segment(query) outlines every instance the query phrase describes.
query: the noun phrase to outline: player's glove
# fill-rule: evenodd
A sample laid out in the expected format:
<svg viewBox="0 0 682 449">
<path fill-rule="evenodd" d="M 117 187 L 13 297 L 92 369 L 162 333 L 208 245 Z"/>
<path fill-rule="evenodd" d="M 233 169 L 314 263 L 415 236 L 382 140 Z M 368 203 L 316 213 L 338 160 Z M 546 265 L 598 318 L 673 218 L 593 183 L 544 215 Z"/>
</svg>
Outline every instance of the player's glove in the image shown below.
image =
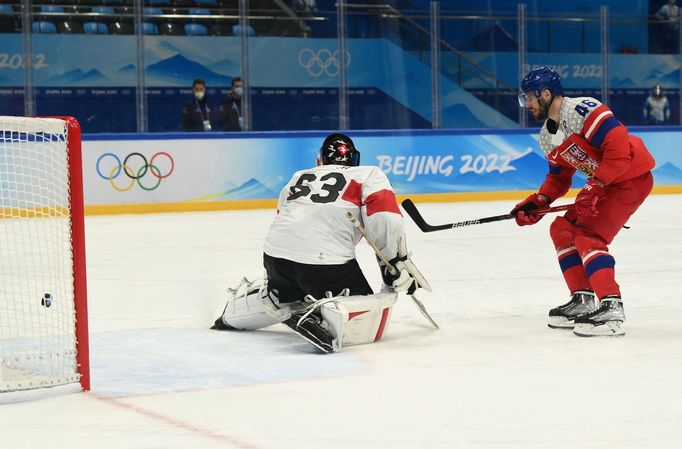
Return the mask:
<svg viewBox="0 0 682 449">
<path fill-rule="evenodd" d="M 596 217 L 599 213 L 596 207 L 598 201 L 605 196 L 605 186 L 595 178 L 590 178 L 587 183 L 578 194 L 575 201 L 575 211 L 578 216 L 587 217 Z"/>
<path fill-rule="evenodd" d="M 549 204 L 549 198 L 545 195 L 534 193 L 529 196 L 521 202 L 516 205 L 510 212 L 510 215 L 514 215 L 517 225 L 522 226 L 535 224 L 544 216 L 537 214 L 537 210 Z"/>
<path fill-rule="evenodd" d="M 403 292 L 407 292 L 407 294 L 413 294 L 416 290 L 418 286 L 417 282 L 410 272 L 409 272 L 405 263 L 409 258 L 406 256 L 398 256 L 389 261 L 391 265 L 395 268 L 397 272 L 396 274 L 392 274 L 384 263 L 378 259 L 381 271 L 383 282 L 397 293 Z"/>
</svg>

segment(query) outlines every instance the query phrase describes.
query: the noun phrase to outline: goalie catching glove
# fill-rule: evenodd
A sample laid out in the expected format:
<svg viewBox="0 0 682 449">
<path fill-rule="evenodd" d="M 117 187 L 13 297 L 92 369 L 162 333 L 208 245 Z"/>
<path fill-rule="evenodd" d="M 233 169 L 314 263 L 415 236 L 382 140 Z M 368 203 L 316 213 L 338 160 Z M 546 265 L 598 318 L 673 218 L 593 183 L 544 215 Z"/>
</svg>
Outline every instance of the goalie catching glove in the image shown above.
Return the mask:
<svg viewBox="0 0 682 449">
<path fill-rule="evenodd" d="M 396 293 L 405 292 L 410 295 L 414 293 L 418 288 L 422 288 L 430 292 L 431 288 L 412 260 L 407 250 L 405 234 L 402 234 L 398 247 L 398 255 L 389 261 L 390 265 L 396 270 L 392 274 L 392 271 L 381 259 L 377 258 L 381 271 L 383 282 Z"/>
</svg>

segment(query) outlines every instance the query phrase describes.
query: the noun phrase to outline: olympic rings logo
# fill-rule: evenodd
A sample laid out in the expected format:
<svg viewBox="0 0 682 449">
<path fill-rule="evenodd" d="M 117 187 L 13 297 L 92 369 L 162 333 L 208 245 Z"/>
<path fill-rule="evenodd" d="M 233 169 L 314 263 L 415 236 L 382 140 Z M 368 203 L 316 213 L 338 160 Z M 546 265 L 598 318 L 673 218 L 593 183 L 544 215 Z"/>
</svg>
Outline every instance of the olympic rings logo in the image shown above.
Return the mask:
<svg viewBox="0 0 682 449">
<path fill-rule="evenodd" d="M 122 161 L 116 154 L 108 152 L 103 154 L 97 159 L 96 168 L 97 174 L 103 179 L 109 181 L 111 185 L 116 191 L 123 192 L 129 191 L 136 183 L 142 189 L 146 191 L 152 191 L 158 188 L 163 180 L 169 177 L 173 172 L 175 167 L 173 158 L 168 152 L 158 152 L 153 155 L 149 161 L 144 155 L 138 152 L 133 152 L 127 155 Z M 162 166 L 166 173 L 163 173 L 159 167 L 161 160 L 165 158 L 165 162 Z M 128 181 L 121 182 L 117 180 L 119 176 L 128 178 Z"/>
<path fill-rule="evenodd" d="M 298 55 L 299 64 L 308 71 L 311 76 L 318 77 L 325 73 L 331 77 L 338 75 L 340 64 L 340 55 L 339 50 L 332 52 L 326 48 L 321 49 L 316 52 L 311 49 L 307 48 L 301 50 Z M 346 50 L 345 53 L 345 67 L 347 68 L 351 62 L 351 54 Z"/>
</svg>

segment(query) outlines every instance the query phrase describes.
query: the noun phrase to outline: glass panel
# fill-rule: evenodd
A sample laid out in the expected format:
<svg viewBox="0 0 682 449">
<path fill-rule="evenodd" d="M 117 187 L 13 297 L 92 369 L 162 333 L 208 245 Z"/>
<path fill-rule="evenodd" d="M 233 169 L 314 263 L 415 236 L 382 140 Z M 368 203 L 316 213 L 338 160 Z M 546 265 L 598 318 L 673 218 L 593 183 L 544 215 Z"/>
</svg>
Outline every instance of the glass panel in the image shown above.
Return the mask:
<svg viewBox="0 0 682 449">
<path fill-rule="evenodd" d="M 24 41 L 20 0 L 7 0 L 0 7 L 0 107 L 8 114 L 24 114 L 23 86 L 32 80 L 35 87 L 35 115 L 75 115 L 86 132 L 177 131 L 206 129 L 232 131 L 240 129 L 239 114 L 243 125 L 254 131 L 281 130 L 339 129 L 340 98 L 347 98 L 349 129 L 402 128 L 430 128 L 434 126 L 433 85 L 439 84 L 440 119 L 442 128 L 499 127 L 523 126 L 516 98 L 521 73 L 539 65 L 550 64 L 560 73 L 567 95 L 602 96 L 604 73 L 608 75 L 609 104 L 626 124 L 652 124 L 642 109 L 654 85 L 660 84 L 671 110 L 664 123 L 680 123 L 679 78 L 680 22 L 665 10 L 663 2 L 609 2 L 608 58 L 602 60 L 600 5 L 591 3 L 577 12 L 568 5 L 554 4 L 552 11 L 530 1 L 520 22 L 517 2 L 439 1 L 439 21 L 431 23 L 430 0 L 390 2 L 346 0 L 346 65 L 347 97 L 340 96 L 341 68 L 338 34 L 337 0 L 122 0 L 34 3 L 28 20 L 32 52 L 30 72 L 24 72 Z M 198 108 L 192 85 L 195 79 L 204 79 L 207 108 Z M 232 93 L 232 82 L 237 76 L 244 79 L 243 99 Z M 142 15 L 140 37 L 134 33 L 136 3 Z M 200 118 L 183 124 L 182 111 L 187 107 Z M 441 52 L 433 79 L 432 47 Z M 433 23 L 439 24 L 440 40 L 431 42 Z M 518 53 L 522 44 L 528 53 Z"/>
<path fill-rule="evenodd" d="M 253 131 L 339 129 L 339 59 L 337 35 L 336 7 L 334 0 L 311 1 L 305 0 L 295 0 L 288 2 L 268 2 L 251 0 L 250 5 L 250 21 L 256 35 L 249 37 L 249 81 L 252 111 L 252 127 Z M 298 16 L 297 20 L 290 19 L 292 13 Z"/>
<path fill-rule="evenodd" d="M 24 54 L 23 37 L 21 33 L 22 28 L 21 5 L 19 0 L 12 2 L 4 2 L 0 7 L 0 110 L 3 114 L 12 115 L 24 115 L 24 110 Z"/>
<path fill-rule="evenodd" d="M 591 10 L 553 14 L 549 14 L 536 8 L 529 8 L 527 12 L 527 44 L 526 67 L 522 71 L 523 75 L 533 68 L 549 64 L 560 76 L 565 95 L 569 97 L 587 96 L 601 99 L 602 87 L 602 72 L 601 39 L 599 5 L 593 5 Z M 528 127 L 537 128 L 540 124 L 528 113 L 527 118 Z"/>
<path fill-rule="evenodd" d="M 213 132 L 223 130 L 237 131 L 239 122 L 230 122 L 224 111 L 230 111 L 232 103 L 227 104 L 233 79 L 241 75 L 238 5 L 238 1 L 208 0 L 197 2 L 184 2 L 157 0 L 147 2 L 143 12 L 144 80 L 147 96 L 148 126 L 149 132 Z"/>
<path fill-rule="evenodd" d="M 387 4 L 373 5 L 369 2 L 348 2 L 346 19 L 348 60 L 347 75 L 349 91 L 349 125 L 351 129 L 400 129 L 404 128 L 427 129 L 432 127 L 430 25 L 428 2 L 425 9 L 411 10 L 399 10 Z"/>
<path fill-rule="evenodd" d="M 663 125 L 678 124 L 680 115 L 679 97 L 680 67 L 678 49 L 679 29 L 677 21 L 664 21 L 656 17 L 662 3 L 657 3 L 657 7 L 653 8 L 655 2 L 652 2 L 651 20 L 643 14 L 637 18 L 627 17 L 610 10 L 608 74 L 610 91 L 609 105 L 618 119 L 628 126 L 641 125 Z"/>
<path fill-rule="evenodd" d="M 135 102 L 135 78 L 134 67 L 135 41 L 130 28 L 130 12 L 124 1 L 110 6 L 82 5 L 76 2 L 61 2 L 34 4 L 33 9 L 34 15 L 32 23 L 33 78 L 36 88 L 36 108 L 38 116 L 70 115 L 78 118 L 84 133 L 103 132 L 132 132 L 136 130 Z"/>
<path fill-rule="evenodd" d="M 518 87 L 518 30 L 516 5 L 498 9 L 490 7 L 482 8 L 477 5 L 468 10 L 453 2 L 444 2 L 441 12 L 441 25 L 443 44 L 442 72 L 449 87 L 443 88 L 443 126 L 449 128 L 476 128 L 480 127 L 505 128 L 513 128 L 518 126 L 519 112 L 516 98 Z"/>
</svg>

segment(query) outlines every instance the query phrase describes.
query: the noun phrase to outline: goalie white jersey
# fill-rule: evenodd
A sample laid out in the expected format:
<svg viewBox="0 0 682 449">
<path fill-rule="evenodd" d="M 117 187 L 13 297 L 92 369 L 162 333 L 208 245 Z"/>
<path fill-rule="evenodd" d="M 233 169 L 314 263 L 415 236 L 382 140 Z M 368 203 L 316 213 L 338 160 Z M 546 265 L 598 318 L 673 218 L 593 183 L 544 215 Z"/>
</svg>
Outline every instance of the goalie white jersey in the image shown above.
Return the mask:
<svg viewBox="0 0 682 449">
<path fill-rule="evenodd" d="M 375 241 L 384 254 L 390 259 L 397 255 L 399 240 L 403 233 L 403 222 L 394 192 L 385 174 L 376 167 L 362 166 L 323 165 L 307 170 L 296 172 L 280 193 L 278 204 L 278 214 L 271 226 L 265 241 L 264 252 L 271 256 L 305 264 L 323 265 L 342 264 L 355 258 L 355 246 L 362 236 L 345 215 L 349 211 L 362 221 L 367 232 Z"/>
</svg>

